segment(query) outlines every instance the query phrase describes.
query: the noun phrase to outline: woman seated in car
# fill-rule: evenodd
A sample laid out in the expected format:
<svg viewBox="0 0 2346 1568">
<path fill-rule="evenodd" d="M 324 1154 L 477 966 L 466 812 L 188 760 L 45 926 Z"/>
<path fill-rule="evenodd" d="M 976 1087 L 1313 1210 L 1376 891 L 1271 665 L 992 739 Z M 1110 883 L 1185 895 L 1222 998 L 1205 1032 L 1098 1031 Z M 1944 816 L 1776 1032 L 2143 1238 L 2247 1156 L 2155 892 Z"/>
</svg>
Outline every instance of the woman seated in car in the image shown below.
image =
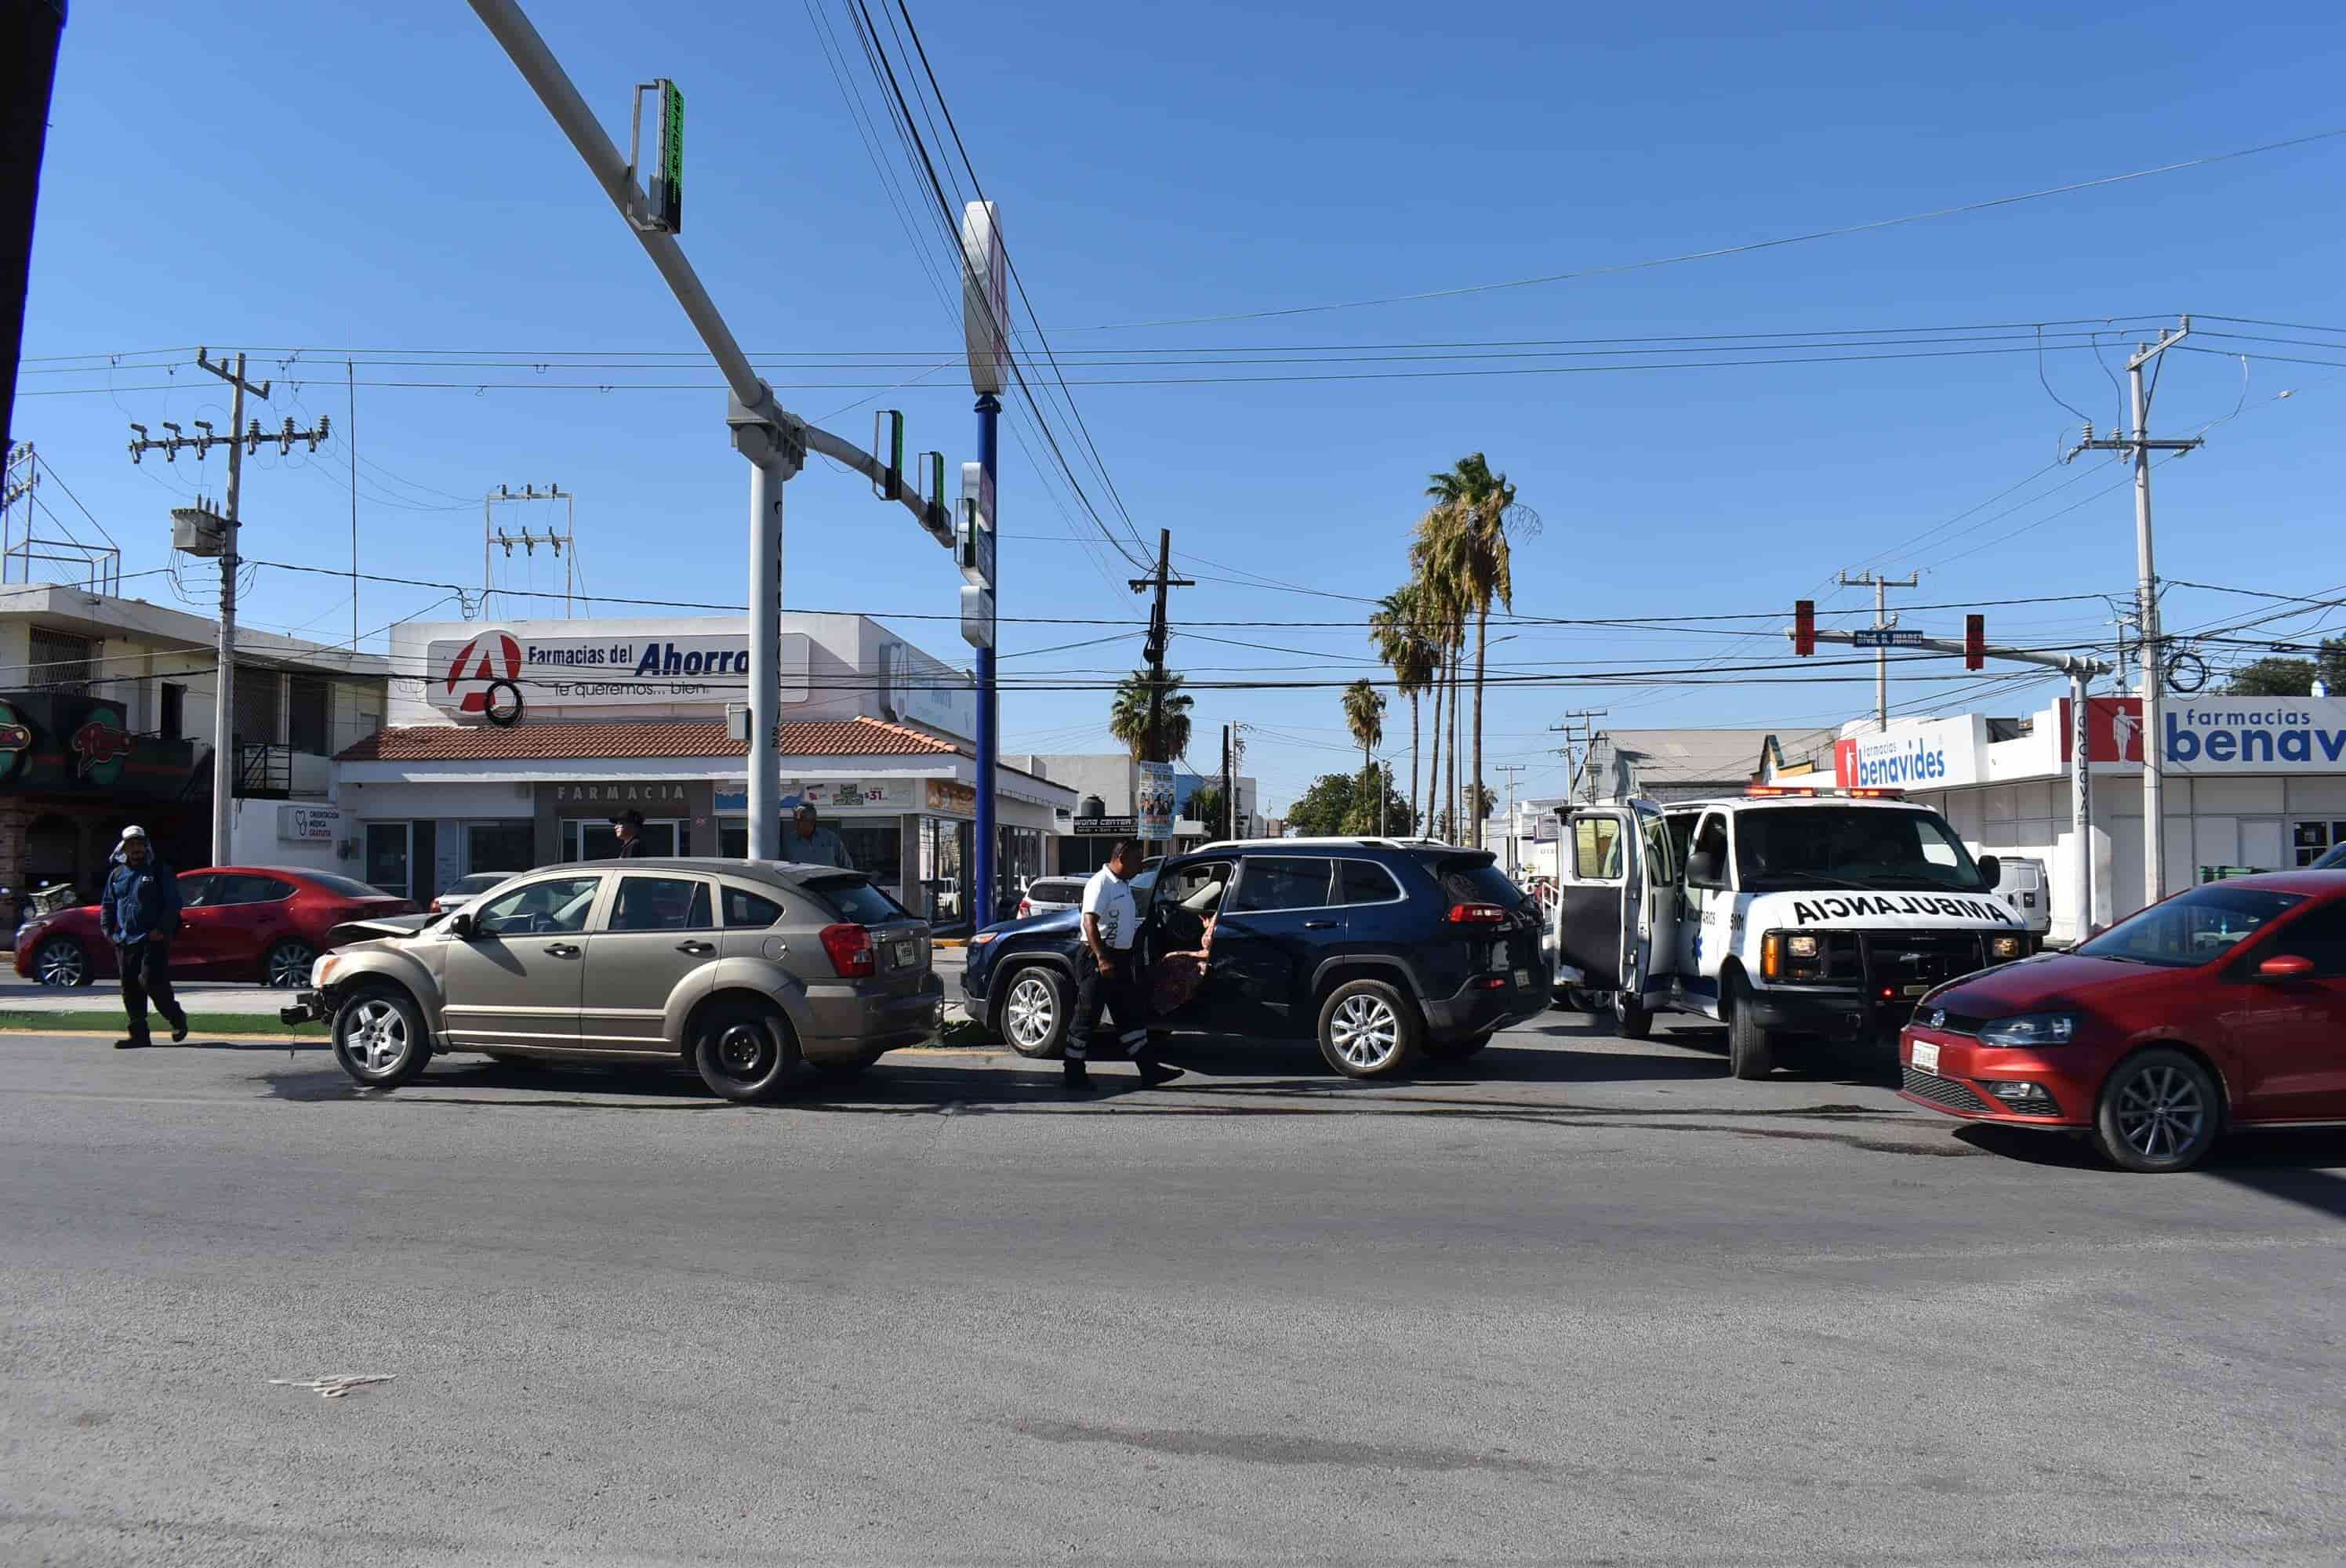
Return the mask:
<svg viewBox="0 0 2346 1568">
<path fill-rule="evenodd" d="M 1179 1009 L 1195 997 L 1208 972 L 1215 920 L 1210 914 L 1204 920 L 1199 947 L 1194 951 L 1168 952 L 1158 959 L 1151 970 L 1150 1016 L 1160 1019 Z"/>
</svg>

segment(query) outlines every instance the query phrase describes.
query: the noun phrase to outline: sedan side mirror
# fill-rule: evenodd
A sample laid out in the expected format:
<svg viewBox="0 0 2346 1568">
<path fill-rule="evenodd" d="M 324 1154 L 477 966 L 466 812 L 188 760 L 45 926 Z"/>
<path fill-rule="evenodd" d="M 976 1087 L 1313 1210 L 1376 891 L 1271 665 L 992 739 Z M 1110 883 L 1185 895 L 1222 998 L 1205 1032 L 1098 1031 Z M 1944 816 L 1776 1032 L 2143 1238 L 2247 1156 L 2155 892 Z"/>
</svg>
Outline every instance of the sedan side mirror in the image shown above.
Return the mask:
<svg viewBox="0 0 2346 1568">
<path fill-rule="evenodd" d="M 1999 857 L 1992 854 L 1983 854 L 1977 858 L 1978 870 L 1986 886 L 1991 889 L 1998 887 L 2002 880 L 2002 866 Z"/>
<path fill-rule="evenodd" d="M 2310 959 L 2297 954 L 2281 954 L 2266 959 L 2256 967 L 2255 977 L 2261 982 L 2280 983 L 2308 978 L 2313 973 L 2315 966 Z"/>
</svg>

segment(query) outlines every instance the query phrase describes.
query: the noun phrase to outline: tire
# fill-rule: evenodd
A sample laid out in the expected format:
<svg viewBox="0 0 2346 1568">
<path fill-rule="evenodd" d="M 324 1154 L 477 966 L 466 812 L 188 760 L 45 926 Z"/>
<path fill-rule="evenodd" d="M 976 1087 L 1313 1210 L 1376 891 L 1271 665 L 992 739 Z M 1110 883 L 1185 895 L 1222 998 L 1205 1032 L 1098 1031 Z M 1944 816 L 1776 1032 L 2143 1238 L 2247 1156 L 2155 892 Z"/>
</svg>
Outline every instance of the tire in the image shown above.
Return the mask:
<svg viewBox="0 0 2346 1568">
<path fill-rule="evenodd" d="M 1731 1076 L 1740 1080 L 1754 1081 L 1769 1078 L 1775 1069 L 1775 1046 L 1770 1031 L 1759 1024 L 1751 1009 L 1746 1005 L 1749 988 L 1739 978 L 1729 980 L 1724 993 L 1728 1003 L 1729 1061 Z"/>
<path fill-rule="evenodd" d="M 1484 1032 L 1465 1038 L 1444 1042 L 1427 1039 L 1422 1048 L 1427 1056 L 1440 1060 L 1459 1061 L 1472 1057 L 1488 1046 L 1495 1037 L 1494 1032 Z"/>
<path fill-rule="evenodd" d="M 1004 1039 L 1020 1055 L 1039 1061 L 1061 1058 L 1072 1019 L 1074 996 L 1065 978 L 1046 964 L 1027 964 L 1012 972 L 1005 987 L 996 1023 Z"/>
<path fill-rule="evenodd" d="M 319 954 L 311 944 L 297 939 L 286 939 L 272 945 L 264 955 L 261 977 L 263 985 L 270 989 L 294 990 L 305 988 L 309 983 L 311 969 Z"/>
<path fill-rule="evenodd" d="M 1414 1006 L 1395 987 L 1382 981 L 1359 980 L 1338 985 L 1324 1000 L 1319 1016 L 1317 1036 L 1322 1057 L 1335 1072 L 1351 1078 L 1390 1077 L 1405 1073 L 1419 1054 L 1424 1028 Z"/>
<path fill-rule="evenodd" d="M 408 1083 L 420 1074 L 431 1056 L 429 1038 L 422 1011 L 403 990 L 378 983 L 354 992 L 337 1011 L 331 1027 L 335 1055 L 346 1073 L 362 1086 L 392 1089 Z"/>
<path fill-rule="evenodd" d="M 1653 1010 L 1638 1002 L 1617 995 L 1614 1003 L 1614 1010 L 1617 1019 L 1617 1035 L 1626 1039 L 1642 1041 L 1651 1038 L 1655 1016 Z"/>
<path fill-rule="evenodd" d="M 799 1063 L 799 1051 L 788 1023 L 771 1004 L 729 1003 L 710 1008 L 698 1023 L 693 1050 L 694 1065 L 709 1090 L 736 1104 L 756 1104 L 771 1098 L 790 1077 Z"/>
<path fill-rule="evenodd" d="M 89 954 L 80 942 L 69 937 L 55 937 L 43 942 L 35 952 L 35 972 L 40 985 L 57 988 L 72 988 L 90 985 L 93 976 Z"/>
<path fill-rule="evenodd" d="M 2222 1093 L 2214 1079 L 2199 1063 L 2181 1051 L 2149 1049 L 2124 1061 L 2106 1079 L 2097 1099 L 2092 1138 L 2102 1156 L 2123 1169 L 2144 1174 L 2188 1170 L 2204 1156 L 2220 1130 L 2223 1118 Z"/>
</svg>

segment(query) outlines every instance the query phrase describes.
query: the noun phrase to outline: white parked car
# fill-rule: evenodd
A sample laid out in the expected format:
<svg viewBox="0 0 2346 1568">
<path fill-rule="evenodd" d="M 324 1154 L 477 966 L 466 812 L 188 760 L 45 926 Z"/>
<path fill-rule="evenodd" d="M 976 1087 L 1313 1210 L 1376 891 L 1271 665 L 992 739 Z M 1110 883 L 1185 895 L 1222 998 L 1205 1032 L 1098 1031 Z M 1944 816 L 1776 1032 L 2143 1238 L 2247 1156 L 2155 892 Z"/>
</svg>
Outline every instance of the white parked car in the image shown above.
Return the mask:
<svg viewBox="0 0 2346 1568">
<path fill-rule="evenodd" d="M 1080 907 L 1086 879 L 1078 877 L 1044 877 L 1033 881 L 1021 896 L 1015 917 L 1023 920 L 1035 915 Z"/>
<path fill-rule="evenodd" d="M 474 873 L 459 878 L 431 901 L 428 911 L 435 916 L 453 913 L 468 906 L 483 895 L 505 881 L 524 873 L 515 872 L 490 871 Z"/>
</svg>

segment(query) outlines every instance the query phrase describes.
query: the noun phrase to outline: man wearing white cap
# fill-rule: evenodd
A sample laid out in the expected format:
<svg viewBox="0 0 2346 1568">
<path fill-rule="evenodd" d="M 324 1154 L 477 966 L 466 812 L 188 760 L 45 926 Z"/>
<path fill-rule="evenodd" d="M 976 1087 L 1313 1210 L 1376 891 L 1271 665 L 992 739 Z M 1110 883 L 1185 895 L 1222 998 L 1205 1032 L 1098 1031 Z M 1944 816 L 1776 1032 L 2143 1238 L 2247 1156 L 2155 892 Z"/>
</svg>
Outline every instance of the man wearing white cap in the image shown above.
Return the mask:
<svg viewBox="0 0 2346 1568">
<path fill-rule="evenodd" d="M 174 1042 L 184 1040 L 189 1031 L 186 1014 L 174 996 L 168 977 L 169 942 L 180 926 L 180 902 L 175 875 L 155 857 L 144 829 L 133 824 L 123 830 L 116 864 L 109 869 L 101 905 L 101 933 L 116 947 L 122 995 L 128 1023 L 128 1037 L 116 1042 L 116 1049 L 141 1048 L 151 1044 L 148 1012 L 149 1000 L 170 1025 Z"/>
</svg>

